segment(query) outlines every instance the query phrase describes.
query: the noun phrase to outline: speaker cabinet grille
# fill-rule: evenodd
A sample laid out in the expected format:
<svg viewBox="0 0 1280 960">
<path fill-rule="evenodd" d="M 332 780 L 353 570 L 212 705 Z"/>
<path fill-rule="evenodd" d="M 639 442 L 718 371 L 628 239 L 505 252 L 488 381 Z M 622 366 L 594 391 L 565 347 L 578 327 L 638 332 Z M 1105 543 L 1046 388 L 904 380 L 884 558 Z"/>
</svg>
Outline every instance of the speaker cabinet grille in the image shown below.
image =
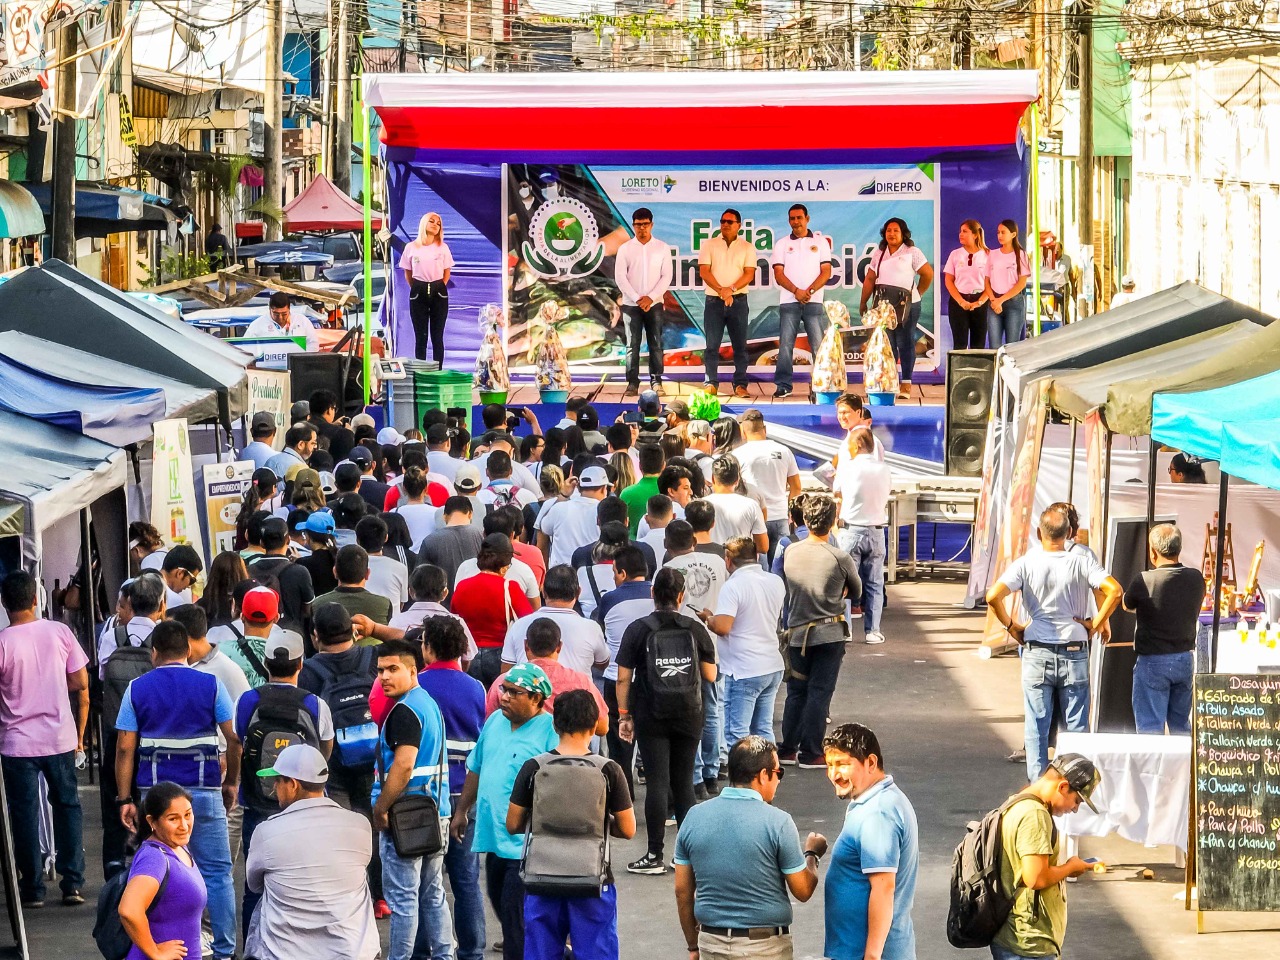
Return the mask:
<svg viewBox="0 0 1280 960">
<path fill-rule="evenodd" d="M 995 352 L 983 350 L 951 351 L 947 357 L 946 377 L 945 448 L 945 466 L 948 475 L 973 477 L 981 475 L 988 419 L 990 411 L 995 372 Z"/>
</svg>

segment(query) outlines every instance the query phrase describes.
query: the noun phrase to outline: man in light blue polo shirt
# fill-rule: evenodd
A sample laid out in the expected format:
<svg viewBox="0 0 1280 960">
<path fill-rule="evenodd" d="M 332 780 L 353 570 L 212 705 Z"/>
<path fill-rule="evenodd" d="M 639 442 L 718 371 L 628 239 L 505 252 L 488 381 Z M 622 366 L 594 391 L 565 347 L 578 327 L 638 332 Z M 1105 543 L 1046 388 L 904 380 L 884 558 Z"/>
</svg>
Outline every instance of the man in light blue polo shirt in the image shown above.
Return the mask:
<svg viewBox="0 0 1280 960">
<path fill-rule="evenodd" d="M 519 873 L 524 844 L 523 836 L 509 833 L 505 823 L 516 778 L 525 761 L 555 749 L 560 741 L 551 716 L 542 709 L 553 688 L 543 669 L 529 662 L 514 666 L 502 679 L 498 711 L 490 715 L 466 761 L 467 775 L 452 816 L 451 833 L 455 842 L 463 842 L 471 809 L 475 807 L 476 819 L 472 852 L 485 854 L 486 883 L 490 901 L 503 929 L 503 960 L 524 960 L 524 886 Z"/>
<path fill-rule="evenodd" d="M 675 852 L 675 886 L 679 917 L 691 960 L 719 960 L 748 956 L 757 960 L 791 960 L 793 949 L 789 927 L 793 916 L 788 892 L 801 902 L 809 901 L 818 886 L 818 865 L 828 846 L 825 837 L 810 832 L 802 852 L 794 820 L 772 803 L 784 773 L 774 744 L 760 736 L 748 736 L 735 743 L 728 755 L 729 785 L 719 795 L 690 809 L 678 833 Z"/>
<path fill-rule="evenodd" d="M 912 805 L 884 769 L 882 751 L 874 733 L 858 723 L 838 725 L 823 742 L 828 774 L 839 798 L 850 800 L 843 829 L 834 846 L 827 876 L 825 900 L 825 956 L 831 960 L 916 960 L 915 939 L 911 915 L 919 861 L 917 822 Z"/>
</svg>

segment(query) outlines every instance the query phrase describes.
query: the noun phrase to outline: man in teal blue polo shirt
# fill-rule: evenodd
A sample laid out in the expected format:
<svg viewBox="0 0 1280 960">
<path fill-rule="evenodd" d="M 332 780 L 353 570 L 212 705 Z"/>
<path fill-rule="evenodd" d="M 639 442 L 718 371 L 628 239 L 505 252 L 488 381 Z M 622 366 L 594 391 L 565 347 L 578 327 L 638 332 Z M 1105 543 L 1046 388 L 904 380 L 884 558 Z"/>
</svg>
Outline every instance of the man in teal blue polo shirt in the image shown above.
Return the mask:
<svg viewBox="0 0 1280 960">
<path fill-rule="evenodd" d="M 503 960 L 524 960 L 524 886 L 519 874 L 524 838 L 509 833 L 506 825 L 511 796 L 518 773 L 527 760 L 555 749 L 559 742 L 552 717 L 542 709 L 553 689 L 544 670 L 528 662 L 513 667 L 501 680 L 499 710 L 489 716 L 467 760 L 467 776 L 452 816 L 451 833 L 457 843 L 464 839 L 470 810 L 475 807 L 476 819 L 472 852 L 485 854 L 487 894 L 503 928 Z"/>
<path fill-rule="evenodd" d="M 826 881 L 825 904 L 825 956 L 831 960 L 915 960 L 916 954 L 911 914 L 919 862 L 917 823 L 912 805 L 884 769 L 883 754 L 875 734 L 863 725 L 850 723 L 837 726 L 823 742 L 828 774 L 839 798 L 849 800 L 843 830 L 834 845 Z"/>
<path fill-rule="evenodd" d="M 728 760 L 729 785 L 718 796 L 692 808 L 680 828 L 675 846 L 675 886 L 679 916 L 691 960 L 725 960 L 736 957 L 750 957 L 754 960 L 792 960 L 793 950 L 791 934 L 792 906 L 787 892 L 803 903 L 809 900 L 818 886 L 818 864 L 827 848 L 826 838 L 810 832 L 801 850 L 797 828 L 789 814 L 771 805 L 784 773 L 774 743 L 758 736 L 747 736 L 731 747 Z"/>
</svg>

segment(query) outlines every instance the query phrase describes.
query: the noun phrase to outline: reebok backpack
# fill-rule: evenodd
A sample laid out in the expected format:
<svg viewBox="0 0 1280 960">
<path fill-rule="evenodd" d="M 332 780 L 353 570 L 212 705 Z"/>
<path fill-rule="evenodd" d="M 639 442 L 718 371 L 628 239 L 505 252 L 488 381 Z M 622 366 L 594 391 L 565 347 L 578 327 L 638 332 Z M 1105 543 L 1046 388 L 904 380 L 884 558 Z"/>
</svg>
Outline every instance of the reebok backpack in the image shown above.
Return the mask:
<svg viewBox="0 0 1280 960">
<path fill-rule="evenodd" d="M 655 718 L 663 718 L 682 715 L 696 710 L 701 704 L 701 673 L 696 640 L 689 629 L 676 623 L 665 623 L 653 614 L 643 620 L 649 631 L 644 650 L 649 705 Z"/>
<path fill-rule="evenodd" d="M 965 836 L 956 848 L 953 857 L 947 932 L 949 942 L 957 948 L 984 948 L 989 946 L 1008 918 L 1016 899 L 1017 888 L 1010 895 L 1000 887 L 1003 860 L 1002 823 L 1005 812 L 1021 801 L 1043 802 L 1031 795 L 1016 795 L 976 822 L 969 822 Z"/>
<path fill-rule="evenodd" d="M 261 812 L 273 813 L 279 811 L 273 779 L 256 776 L 259 770 L 272 768 L 279 754 L 288 746 L 305 743 L 319 748 L 320 742 L 315 719 L 306 704 L 309 693 L 291 685 L 271 683 L 258 688 L 259 700 L 250 717 L 244 738 L 241 783 L 246 806 Z"/>
<path fill-rule="evenodd" d="M 534 758 L 537 769 L 520 873 L 527 891 L 542 896 L 571 897 L 600 897 L 608 873 L 609 854 L 607 798 L 608 783 L 603 771 L 608 759 L 599 755 L 563 756 L 548 753 Z"/>
<path fill-rule="evenodd" d="M 369 704 L 369 692 L 376 674 L 375 647 L 358 647 L 362 657 L 355 668 L 345 672 L 339 672 L 333 665 L 334 657 L 319 655 L 308 660 L 310 667 L 321 675 L 321 685 L 318 695 L 329 706 L 335 730 L 334 759 L 345 768 L 365 768 L 372 770 L 376 760 L 379 738 L 379 729 L 372 716 Z"/>
<path fill-rule="evenodd" d="M 120 920 L 119 907 L 126 886 L 130 878 L 131 860 L 126 862 L 114 861 L 106 867 L 109 876 L 99 892 L 95 920 L 92 935 L 100 953 L 105 960 L 125 960 L 133 945 Z M 168 883 L 169 876 L 168 860 L 166 856 L 164 874 L 161 878 L 157 892 L 146 912 L 148 916 L 162 898 Z"/>
<path fill-rule="evenodd" d="M 103 722 L 106 729 L 114 730 L 123 699 L 131 681 L 151 671 L 153 667 L 150 640 L 144 640 L 137 646 L 132 645 L 124 624 L 118 624 L 114 631 L 117 646 L 107 659 L 103 670 L 102 689 Z"/>
</svg>

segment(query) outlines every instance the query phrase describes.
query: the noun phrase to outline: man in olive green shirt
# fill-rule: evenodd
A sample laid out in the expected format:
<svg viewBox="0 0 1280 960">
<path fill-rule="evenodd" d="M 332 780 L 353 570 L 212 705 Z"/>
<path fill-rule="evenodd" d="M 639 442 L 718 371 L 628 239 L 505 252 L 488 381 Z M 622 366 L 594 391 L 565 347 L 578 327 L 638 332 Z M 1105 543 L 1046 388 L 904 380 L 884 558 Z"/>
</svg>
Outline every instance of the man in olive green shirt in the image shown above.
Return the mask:
<svg viewBox="0 0 1280 960">
<path fill-rule="evenodd" d="M 1059 838 L 1051 818 L 1076 811 L 1082 801 L 1096 811 L 1090 798 L 1101 777 L 1093 763 L 1080 754 L 1068 753 L 1055 758 L 1043 776 L 1017 795 L 1026 799 L 1009 807 L 1001 821 L 1002 853 L 1001 891 L 1016 896 L 1012 911 L 991 945 L 993 960 L 1059 957 L 1062 952 L 1067 915 L 1064 885 L 1066 879 L 1088 872 L 1092 866 L 1076 856 L 1058 866 Z"/>
<path fill-rule="evenodd" d="M 339 585 L 332 591 L 316 598 L 314 602 L 315 609 L 329 602 L 341 604 L 352 616 L 361 615 L 381 625 L 387 625 L 394 612 L 391 601 L 387 598 L 370 592 L 365 587 L 369 574 L 369 555 L 362 547 L 350 543 L 339 550 L 335 560 L 335 574 Z M 367 642 L 372 645 L 377 642 L 371 638 Z"/>
<path fill-rule="evenodd" d="M 658 443 L 646 442 L 637 446 L 638 459 L 642 477 L 633 484 L 623 489 L 618 497 L 627 505 L 628 515 L 629 535 L 632 540 L 637 537 L 639 523 L 646 513 L 649 499 L 659 493 L 657 478 L 664 471 L 665 459 L 662 449 Z"/>
</svg>

